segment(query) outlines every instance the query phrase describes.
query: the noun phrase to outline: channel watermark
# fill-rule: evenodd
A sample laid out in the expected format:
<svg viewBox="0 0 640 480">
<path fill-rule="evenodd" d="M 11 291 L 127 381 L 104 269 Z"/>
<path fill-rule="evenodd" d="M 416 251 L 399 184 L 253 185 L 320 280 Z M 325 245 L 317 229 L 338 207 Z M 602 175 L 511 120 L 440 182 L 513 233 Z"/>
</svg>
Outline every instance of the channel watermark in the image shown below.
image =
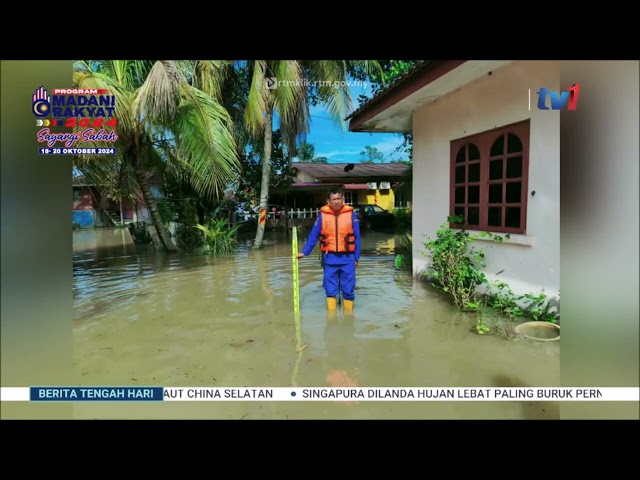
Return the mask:
<svg viewBox="0 0 640 480">
<path fill-rule="evenodd" d="M 266 82 L 267 88 L 271 90 L 281 87 L 293 86 L 298 87 L 319 87 L 342 88 L 346 87 L 365 88 L 369 85 L 367 81 L 354 80 L 330 81 L 301 79 L 293 80 L 278 80 L 277 77 L 267 77 Z"/>
</svg>

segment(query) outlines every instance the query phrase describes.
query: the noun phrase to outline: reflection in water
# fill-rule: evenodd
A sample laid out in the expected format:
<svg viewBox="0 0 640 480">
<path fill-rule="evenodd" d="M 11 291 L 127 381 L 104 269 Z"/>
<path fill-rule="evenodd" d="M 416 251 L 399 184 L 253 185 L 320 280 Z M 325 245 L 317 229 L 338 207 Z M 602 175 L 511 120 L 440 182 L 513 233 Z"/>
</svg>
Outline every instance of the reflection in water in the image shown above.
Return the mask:
<svg viewBox="0 0 640 480">
<path fill-rule="evenodd" d="M 74 367 L 79 385 L 160 385 L 176 387 L 315 387 L 338 386 L 383 387 L 446 387 L 499 386 L 509 378 L 530 386 L 559 386 L 559 342 L 541 343 L 476 335 L 472 330 L 475 320 L 456 311 L 442 295 L 393 266 L 393 235 L 369 231 L 363 235 L 363 256 L 359 265 L 354 315 L 346 316 L 340 310 L 332 320 L 327 315 L 318 254 L 299 264 L 300 319 L 294 318 L 291 247 L 286 237 L 273 234 L 265 238 L 265 249 L 251 250 L 252 238 L 247 239 L 236 254 L 220 258 L 179 253 L 169 254 L 143 246 L 136 246 L 119 230 L 120 244 L 114 232 L 99 230 L 75 233 L 74 274 Z M 74 407 L 76 418 L 218 418 L 222 419 L 295 418 L 556 418 L 554 404 L 529 406 L 519 402 L 315 402 L 173 402 L 155 405 L 79 404 Z"/>
</svg>

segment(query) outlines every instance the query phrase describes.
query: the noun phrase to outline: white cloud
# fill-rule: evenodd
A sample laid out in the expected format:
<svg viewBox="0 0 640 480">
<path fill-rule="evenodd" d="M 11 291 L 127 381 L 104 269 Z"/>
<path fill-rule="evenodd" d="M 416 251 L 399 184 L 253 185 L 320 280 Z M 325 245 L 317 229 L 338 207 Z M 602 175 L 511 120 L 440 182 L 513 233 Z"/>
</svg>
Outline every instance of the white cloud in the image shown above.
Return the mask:
<svg viewBox="0 0 640 480">
<path fill-rule="evenodd" d="M 400 137 L 397 142 L 392 142 L 388 141 L 380 142 L 371 146 L 375 147 L 379 151 L 385 155 L 385 157 L 393 157 L 402 156 L 402 153 L 394 153 L 395 149 L 402 144 L 402 140 Z"/>
<path fill-rule="evenodd" d="M 327 152 L 317 152 L 315 156 L 321 157 L 325 157 L 329 159 L 333 157 L 340 156 L 344 156 L 359 155 L 361 150 L 362 149 L 356 148 L 348 148 L 341 150 L 334 150 Z"/>
<path fill-rule="evenodd" d="M 348 146 L 342 149 L 331 150 L 327 151 L 316 151 L 316 156 L 323 157 L 342 163 L 343 162 L 352 162 L 357 161 L 361 158 L 361 153 L 365 150 L 364 146 L 355 146 Z M 384 141 L 373 144 L 374 143 L 368 143 L 373 147 L 377 148 L 377 150 L 384 154 L 386 163 L 392 160 L 406 159 L 407 155 L 401 152 L 399 153 L 394 153 L 394 150 L 402 143 L 402 139 L 398 139 L 398 142 L 390 141 Z M 329 142 L 323 142 L 321 146 L 326 146 Z"/>
</svg>

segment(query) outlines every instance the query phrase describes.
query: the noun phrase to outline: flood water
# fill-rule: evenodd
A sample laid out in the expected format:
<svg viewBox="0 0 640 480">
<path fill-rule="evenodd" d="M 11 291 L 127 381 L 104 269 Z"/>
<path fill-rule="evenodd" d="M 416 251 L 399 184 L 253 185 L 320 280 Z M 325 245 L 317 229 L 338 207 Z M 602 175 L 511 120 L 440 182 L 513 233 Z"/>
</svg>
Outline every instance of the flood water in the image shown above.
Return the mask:
<svg viewBox="0 0 640 480">
<path fill-rule="evenodd" d="M 408 271 L 394 268 L 394 255 L 399 238 L 391 233 L 363 232 L 362 257 L 358 268 L 354 316 L 344 316 L 340 310 L 334 320 L 327 317 L 318 251 L 299 262 L 300 302 L 300 339 L 296 338 L 296 325 L 293 309 L 292 260 L 291 242 L 284 235 L 266 231 L 264 249 L 252 250 L 252 235 L 229 257 L 200 256 L 183 253 L 167 254 L 146 246 L 134 246 L 126 230 L 74 230 L 74 369 L 78 386 L 125 385 L 180 387 L 320 387 L 341 386 L 384 387 L 560 387 L 560 342 L 539 342 L 502 335 L 479 335 L 473 332 L 474 319 L 458 311 L 429 285 L 414 279 Z M 74 418 L 300 419 L 559 419 L 559 404 L 550 402 L 522 401 L 506 402 L 386 401 L 344 402 L 328 401 L 308 402 L 224 402 L 106 403 L 79 403 L 74 406 Z M 306 343 L 301 353 L 295 351 Z"/>
</svg>

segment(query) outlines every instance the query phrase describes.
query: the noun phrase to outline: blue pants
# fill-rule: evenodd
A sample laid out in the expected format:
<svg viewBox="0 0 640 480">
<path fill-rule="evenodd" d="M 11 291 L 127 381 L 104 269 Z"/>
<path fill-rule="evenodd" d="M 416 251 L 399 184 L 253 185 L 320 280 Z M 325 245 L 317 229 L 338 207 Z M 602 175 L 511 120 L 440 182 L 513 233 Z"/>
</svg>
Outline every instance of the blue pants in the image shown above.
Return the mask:
<svg viewBox="0 0 640 480">
<path fill-rule="evenodd" d="M 351 259 L 346 263 L 338 265 L 333 265 L 325 263 L 324 268 L 323 285 L 327 297 L 337 297 L 341 289 L 343 299 L 348 300 L 355 300 L 355 291 L 356 277 L 355 260 Z"/>
</svg>

